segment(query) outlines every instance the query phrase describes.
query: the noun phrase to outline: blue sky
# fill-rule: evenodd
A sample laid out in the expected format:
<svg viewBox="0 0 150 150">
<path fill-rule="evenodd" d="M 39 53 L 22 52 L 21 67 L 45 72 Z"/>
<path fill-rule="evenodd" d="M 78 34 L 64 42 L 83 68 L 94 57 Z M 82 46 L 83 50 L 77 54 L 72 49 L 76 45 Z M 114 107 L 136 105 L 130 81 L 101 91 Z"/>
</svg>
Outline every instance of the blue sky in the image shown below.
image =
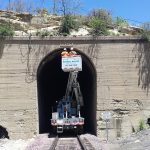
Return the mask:
<svg viewBox="0 0 150 150">
<path fill-rule="evenodd" d="M 92 8 L 103 8 L 111 11 L 113 16 L 115 17 L 117 16 L 121 16 L 121 17 L 137 21 L 142 22 L 150 21 L 150 0 L 117 0 L 83 0 L 85 5 L 85 7 L 87 11 L 91 9 Z"/>
<path fill-rule="evenodd" d="M 86 14 L 91 10 L 94 8 L 101 8 L 109 10 L 112 14 L 113 17 L 115 17 L 119 16 L 124 18 L 129 19 L 129 22 L 132 22 L 133 24 L 137 24 L 141 22 L 146 22 L 150 21 L 150 0 L 114 0 L 80 0 L 82 3 L 82 8 L 81 12 L 84 14 Z M 34 1 L 37 5 L 42 6 L 42 1 L 44 2 L 45 7 L 51 7 L 51 2 L 52 0 L 27 0 L 30 1 Z M 0 8 L 4 8 L 6 3 L 10 0 L 0 0 Z M 130 20 L 134 20 L 133 22 L 131 21 Z M 138 21 L 139 22 L 134 22 L 134 21 Z"/>
<path fill-rule="evenodd" d="M 111 11 L 113 16 L 120 16 L 124 18 L 127 18 L 132 20 L 136 20 L 141 22 L 150 21 L 150 0 L 118 0 L 84 0 L 84 2 L 86 5 L 86 9 L 89 10 L 92 8 L 103 8 Z"/>
</svg>

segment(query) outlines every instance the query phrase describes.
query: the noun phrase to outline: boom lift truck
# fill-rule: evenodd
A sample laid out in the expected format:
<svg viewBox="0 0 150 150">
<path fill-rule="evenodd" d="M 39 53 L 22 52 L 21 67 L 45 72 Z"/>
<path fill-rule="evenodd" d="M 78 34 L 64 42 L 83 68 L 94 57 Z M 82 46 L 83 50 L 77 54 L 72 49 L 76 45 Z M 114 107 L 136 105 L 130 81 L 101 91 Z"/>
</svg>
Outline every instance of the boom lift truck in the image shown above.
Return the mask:
<svg viewBox="0 0 150 150">
<path fill-rule="evenodd" d="M 78 54 L 74 51 L 73 52 L 73 48 L 69 49 L 70 51 L 71 52 L 67 52 L 67 49 L 64 48 L 64 51 L 60 54 L 62 54 L 62 67 L 63 71 L 68 72 L 69 72 L 68 82 L 67 84 L 65 96 L 58 102 L 57 107 L 57 112 L 52 112 L 52 115 L 51 124 L 53 128 L 57 134 L 60 134 L 64 132 L 65 131 L 71 131 L 69 130 L 75 131 L 79 134 L 81 134 L 83 131 L 84 119 L 82 116 L 81 118 L 80 109 L 83 105 L 83 97 L 80 89 L 80 85 L 77 79 L 79 71 L 82 71 L 82 60 L 80 55 L 76 55 Z"/>
</svg>

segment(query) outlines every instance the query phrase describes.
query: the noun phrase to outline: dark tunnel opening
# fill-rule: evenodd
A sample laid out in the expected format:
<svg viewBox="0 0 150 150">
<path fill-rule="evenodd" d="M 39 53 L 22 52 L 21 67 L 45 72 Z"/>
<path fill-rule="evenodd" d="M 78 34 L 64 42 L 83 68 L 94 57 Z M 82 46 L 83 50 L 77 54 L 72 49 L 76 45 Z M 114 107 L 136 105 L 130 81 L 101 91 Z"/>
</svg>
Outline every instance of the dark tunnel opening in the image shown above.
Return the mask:
<svg viewBox="0 0 150 150">
<path fill-rule="evenodd" d="M 64 72 L 61 68 L 61 55 L 62 49 L 57 49 L 45 57 L 40 64 L 37 73 L 37 80 L 38 102 L 39 124 L 39 133 L 48 133 L 51 129 L 50 120 L 52 116 L 52 108 L 54 112 L 55 111 L 56 105 L 56 101 L 59 101 L 65 94 L 68 78 L 69 73 Z M 90 133 L 96 135 L 96 82 L 96 72 L 94 67 L 92 63 L 88 57 L 86 55 L 79 51 L 75 49 L 76 52 L 81 55 L 82 59 L 82 70 L 83 71 L 79 72 L 78 79 L 80 85 L 81 91 L 83 95 L 84 105 L 81 109 L 81 116 L 85 118 L 84 132 L 86 133 Z"/>
</svg>

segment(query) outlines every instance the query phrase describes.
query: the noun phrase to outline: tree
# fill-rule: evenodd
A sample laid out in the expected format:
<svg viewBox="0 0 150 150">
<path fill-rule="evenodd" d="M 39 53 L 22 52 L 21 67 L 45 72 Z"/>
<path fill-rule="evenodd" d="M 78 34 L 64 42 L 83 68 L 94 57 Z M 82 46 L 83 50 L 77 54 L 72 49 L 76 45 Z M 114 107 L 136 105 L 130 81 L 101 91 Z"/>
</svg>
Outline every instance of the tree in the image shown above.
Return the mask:
<svg viewBox="0 0 150 150">
<path fill-rule="evenodd" d="M 54 14 L 58 13 L 59 14 L 63 14 L 64 16 L 70 14 L 74 14 L 80 9 L 81 5 L 80 0 L 53 0 L 53 12 Z"/>
<path fill-rule="evenodd" d="M 6 23 L 4 24 L 0 24 L 0 40 L 2 37 L 9 36 L 13 36 L 14 35 L 14 31 L 13 27 Z"/>
<path fill-rule="evenodd" d="M 9 0 L 9 2 L 7 6 L 6 5 L 7 10 L 15 11 L 20 13 L 24 11 L 25 9 L 25 4 L 24 0 L 13 0 L 11 1 Z"/>
<path fill-rule="evenodd" d="M 57 0 L 53 0 L 53 14 L 56 14 L 56 4 Z"/>
<path fill-rule="evenodd" d="M 35 11 L 35 5 L 33 1 L 29 0 L 26 2 L 26 5 L 25 10 L 31 14 L 32 13 Z"/>
<path fill-rule="evenodd" d="M 19 13 L 21 13 L 25 11 L 26 11 L 30 13 L 32 13 L 34 11 L 35 7 L 34 3 L 32 2 L 34 1 L 28 0 L 10 0 L 12 1 L 9 0 L 9 2 L 6 7 L 7 10 L 15 11 Z"/>
<path fill-rule="evenodd" d="M 145 22 L 142 24 L 142 28 L 147 31 L 150 31 L 150 22 Z"/>
<path fill-rule="evenodd" d="M 53 14 L 57 14 L 55 13 L 62 14 L 63 16 L 63 17 L 59 31 L 59 33 L 62 35 L 66 35 L 71 33 L 69 32 L 73 29 L 78 29 L 78 26 L 79 28 L 77 21 L 76 23 L 74 16 L 73 18 L 73 14 L 74 14 L 79 10 L 80 6 L 80 1 L 76 0 L 53 0 Z"/>
<path fill-rule="evenodd" d="M 123 26 L 128 26 L 128 22 L 124 19 L 121 17 L 117 17 L 115 21 L 115 24 L 118 26 L 125 27 Z"/>
<path fill-rule="evenodd" d="M 70 34 L 70 32 L 72 29 L 76 29 L 76 31 L 79 27 L 78 24 L 75 20 L 73 16 L 69 15 L 65 15 L 63 18 L 59 31 L 60 34 L 65 35 Z"/>
<path fill-rule="evenodd" d="M 24 0 L 16 0 L 14 1 L 15 11 L 20 13 L 24 11 L 25 11 L 25 4 Z"/>
<path fill-rule="evenodd" d="M 146 22 L 142 24 L 143 32 L 142 33 L 142 37 L 149 41 L 150 41 L 150 22 Z"/>
<path fill-rule="evenodd" d="M 104 9 L 93 9 L 90 13 L 90 15 L 89 15 L 91 18 L 94 17 L 98 18 L 103 22 L 108 25 L 111 25 L 112 23 L 112 18 L 111 14 L 108 10 Z"/>
<path fill-rule="evenodd" d="M 106 23 L 102 21 L 102 20 L 97 17 L 93 17 L 89 22 L 89 26 L 90 26 L 92 30 L 91 29 L 91 34 L 95 36 L 104 35 L 108 35 L 107 26 L 106 28 Z"/>
<path fill-rule="evenodd" d="M 9 0 L 8 4 L 6 6 L 6 10 L 11 11 L 15 10 L 14 9 L 14 2 Z"/>
</svg>

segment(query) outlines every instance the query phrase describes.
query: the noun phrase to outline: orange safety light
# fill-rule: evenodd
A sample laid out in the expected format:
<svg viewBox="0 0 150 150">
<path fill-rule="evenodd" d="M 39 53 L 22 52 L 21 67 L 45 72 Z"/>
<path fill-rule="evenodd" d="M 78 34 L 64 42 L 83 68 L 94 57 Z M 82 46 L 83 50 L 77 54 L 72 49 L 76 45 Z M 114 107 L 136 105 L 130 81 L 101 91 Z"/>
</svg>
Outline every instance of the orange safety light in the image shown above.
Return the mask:
<svg viewBox="0 0 150 150">
<path fill-rule="evenodd" d="M 70 54 L 66 51 L 64 51 L 60 54 L 64 57 L 66 57 Z"/>
<path fill-rule="evenodd" d="M 76 51 L 70 51 L 69 54 L 69 56 L 72 56 L 77 55 Z"/>
</svg>

